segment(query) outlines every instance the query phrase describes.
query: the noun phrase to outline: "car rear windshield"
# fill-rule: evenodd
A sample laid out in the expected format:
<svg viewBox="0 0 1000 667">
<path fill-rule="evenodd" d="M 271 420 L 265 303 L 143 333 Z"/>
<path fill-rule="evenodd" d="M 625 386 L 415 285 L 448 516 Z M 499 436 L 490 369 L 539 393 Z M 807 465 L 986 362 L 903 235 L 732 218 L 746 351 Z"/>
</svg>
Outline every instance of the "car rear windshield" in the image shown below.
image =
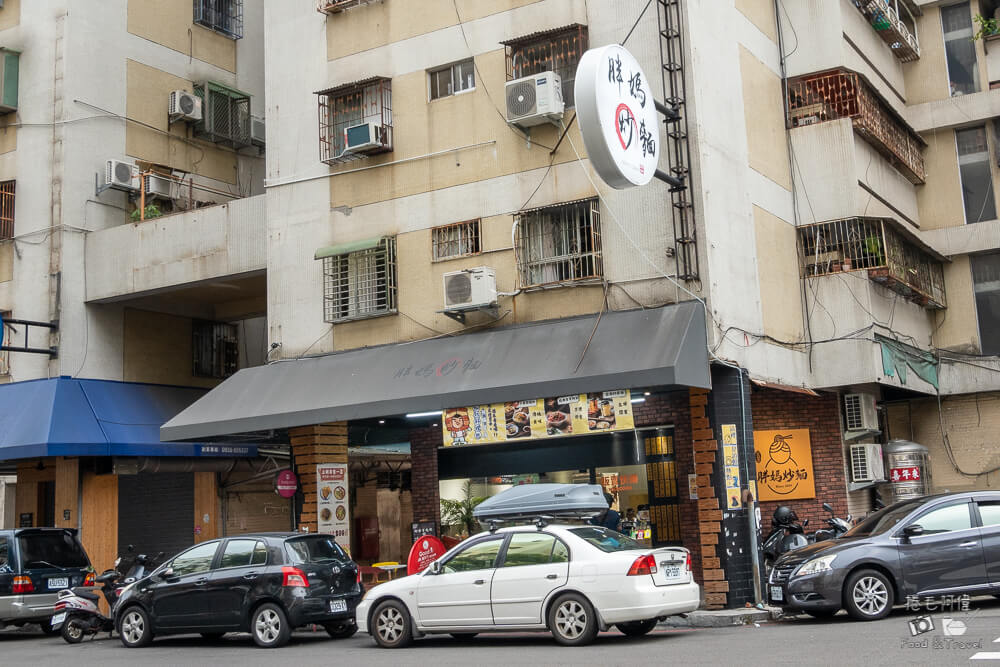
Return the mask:
<svg viewBox="0 0 1000 667">
<path fill-rule="evenodd" d="M 347 561 L 348 557 L 342 548 L 338 545 L 333 537 L 327 536 L 315 536 L 311 537 L 295 538 L 287 541 L 285 545 L 288 556 L 293 564 L 317 563 L 335 561 Z"/>
<path fill-rule="evenodd" d="M 915 499 L 894 504 L 881 510 L 870 516 L 846 533 L 845 537 L 868 537 L 888 531 L 918 507 L 924 499 Z"/>
<path fill-rule="evenodd" d="M 89 566 L 89 562 L 85 552 L 76 537 L 72 533 L 61 531 L 22 534 L 18 538 L 22 568 L 27 569 L 52 568 L 84 568 Z"/>
<path fill-rule="evenodd" d="M 601 527 L 583 527 L 570 529 L 571 533 L 599 549 L 608 553 L 621 551 L 640 550 L 645 548 L 643 545 L 617 532 Z"/>
</svg>

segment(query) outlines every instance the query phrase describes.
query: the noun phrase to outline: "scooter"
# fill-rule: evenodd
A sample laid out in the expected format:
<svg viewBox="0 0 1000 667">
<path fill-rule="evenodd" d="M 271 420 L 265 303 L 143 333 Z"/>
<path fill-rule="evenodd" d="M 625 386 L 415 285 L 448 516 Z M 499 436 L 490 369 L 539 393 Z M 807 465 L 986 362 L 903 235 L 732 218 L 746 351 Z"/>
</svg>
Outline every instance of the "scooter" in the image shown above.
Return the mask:
<svg viewBox="0 0 1000 667">
<path fill-rule="evenodd" d="M 769 578 L 775 562 L 779 556 L 789 551 L 805 546 L 809 543 L 802 527 L 808 525 L 808 518 L 802 524 L 798 524 L 798 518 L 795 512 L 786 506 L 781 506 L 775 512 L 772 518 L 772 527 L 771 532 L 763 542 L 765 577 Z"/>
<path fill-rule="evenodd" d="M 822 506 L 831 516 L 826 520 L 826 524 L 830 527 L 827 529 L 820 529 L 806 536 L 809 543 L 819 542 L 824 540 L 837 539 L 851 528 L 852 515 L 848 514 L 845 520 L 835 516 L 834 509 L 827 503 L 823 503 Z"/>
</svg>

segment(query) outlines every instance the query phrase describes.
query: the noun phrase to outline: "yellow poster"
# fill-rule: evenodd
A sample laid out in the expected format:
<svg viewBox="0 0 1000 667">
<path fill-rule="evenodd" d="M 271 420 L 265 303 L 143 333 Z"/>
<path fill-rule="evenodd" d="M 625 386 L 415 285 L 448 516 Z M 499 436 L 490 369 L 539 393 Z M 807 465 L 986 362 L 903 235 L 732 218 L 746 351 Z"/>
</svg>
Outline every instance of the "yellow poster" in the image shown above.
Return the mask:
<svg viewBox="0 0 1000 667">
<path fill-rule="evenodd" d="M 736 445 L 724 445 L 724 465 L 729 466 L 739 466 L 739 461 L 737 447 Z"/>
<path fill-rule="evenodd" d="M 743 507 L 741 490 L 737 487 L 735 488 L 727 488 L 727 509 L 740 509 Z"/>
<path fill-rule="evenodd" d="M 723 424 L 721 427 L 723 444 L 730 445 L 736 445 L 737 443 L 736 424 Z"/>
<path fill-rule="evenodd" d="M 761 501 L 814 498 L 815 491 L 809 429 L 783 429 L 775 431 L 754 431 L 754 439 L 757 479 Z"/>
</svg>

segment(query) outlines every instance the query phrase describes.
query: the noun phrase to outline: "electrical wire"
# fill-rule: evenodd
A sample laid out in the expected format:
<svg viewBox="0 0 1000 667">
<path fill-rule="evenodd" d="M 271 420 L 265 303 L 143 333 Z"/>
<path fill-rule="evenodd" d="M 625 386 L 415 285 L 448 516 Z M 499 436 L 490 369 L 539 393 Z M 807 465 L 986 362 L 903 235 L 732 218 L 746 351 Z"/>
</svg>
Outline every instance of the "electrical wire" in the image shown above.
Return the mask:
<svg viewBox="0 0 1000 667">
<path fill-rule="evenodd" d="M 640 13 L 636 20 L 627 34 L 620 44 L 620 45 L 624 47 L 626 43 L 633 33 L 639 24 L 644 15 L 652 3 L 652 0 L 649 0 L 643 9 Z"/>
</svg>

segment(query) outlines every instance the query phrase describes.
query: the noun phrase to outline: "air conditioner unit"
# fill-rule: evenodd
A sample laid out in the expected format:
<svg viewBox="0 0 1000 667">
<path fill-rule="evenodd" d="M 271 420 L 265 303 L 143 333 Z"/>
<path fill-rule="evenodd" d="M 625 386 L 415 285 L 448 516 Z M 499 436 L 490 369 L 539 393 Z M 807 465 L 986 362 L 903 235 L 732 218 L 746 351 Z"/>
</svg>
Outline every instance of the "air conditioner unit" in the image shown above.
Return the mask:
<svg viewBox="0 0 1000 667">
<path fill-rule="evenodd" d="M 145 193 L 147 197 L 158 197 L 168 199 L 172 199 L 171 179 L 166 177 L 148 173 L 145 177 Z"/>
<path fill-rule="evenodd" d="M 264 119 L 251 117 L 251 143 L 256 146 L 261 147 L 265 147 L 265 123 Z"/>
<path fill-rule="evenodd" d="M 445 273 L 443 277 L 445 310 L 464 310 L 490 306 L 496 303 L 497 296 L 495 270 L 488 267 L 478 267 L 465 270 Z"/>
<path fill-rule="evenodd" d="M 558 121 L 562 118 L 565 106 L 562 96 L 561 77 L 554 72 L 549 71 L 511 81 L 506 84 L 506 122 L 523 127 L 528 127 Z"/>
<path fill-rule="evenodd" d="M 135 174 L 135 169 L 133 165 L 129 163 L 112 159 L 106 161 L 105 181 L 104 183 L 106 187 L 130 192 L 138 190 L 138 178 Z"/>
<path fill-rule="evenodd" d="M 854 394 L 846 394 L 844 398 L 846 430 L 850 431 L 879 430 L 875 396 L 863 392 Z"/>
<path fill-rule="evenodd" d="M 168 114 L 170 123 L 180 120 L 191 122 L 201 121 L 203 117 L 202 110 L 202 100 L 195 95 L 183 90 L 175 90 L 169 94 Z"/>
<path fill-rule="evenodd" d="M 385 147 L 386 128 L 380 124 L 368 122 L 345 128 L 344 133 L 344 153 L 364 153 L 377 149 L 381 149 Z"/>
<path fill-rule="evenodd" d="M 850 448 L 851 481 L 855 483 L 885 481 L 885 469 L 882 454 L 881 444 L 854 444 Z"/>
</svg>

